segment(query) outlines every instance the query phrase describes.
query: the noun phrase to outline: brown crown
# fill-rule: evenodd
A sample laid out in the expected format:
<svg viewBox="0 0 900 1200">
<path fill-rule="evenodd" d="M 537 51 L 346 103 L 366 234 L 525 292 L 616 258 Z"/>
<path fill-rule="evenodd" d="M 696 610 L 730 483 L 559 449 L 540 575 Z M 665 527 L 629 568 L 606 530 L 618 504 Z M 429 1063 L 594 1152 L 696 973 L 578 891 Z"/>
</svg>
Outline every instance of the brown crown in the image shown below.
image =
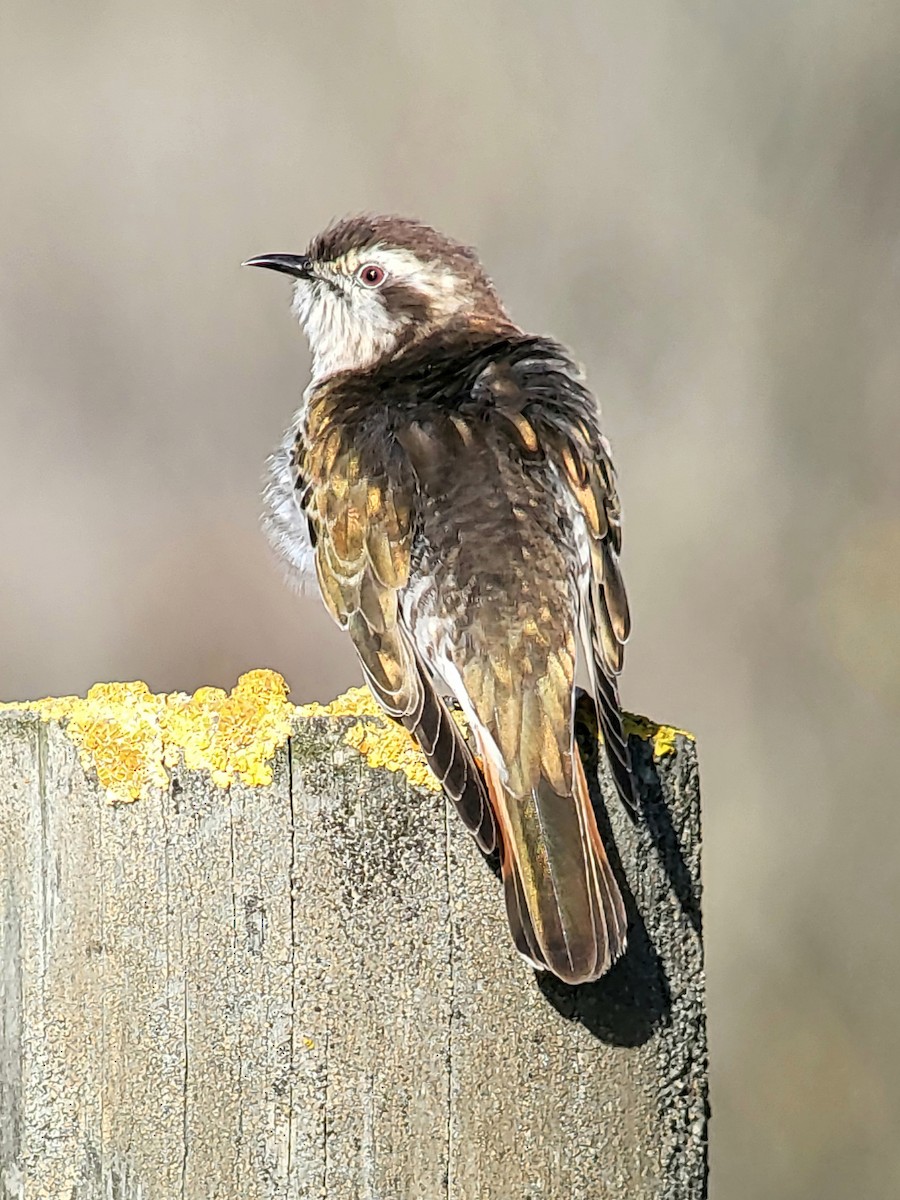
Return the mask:
<svg viewBox="0 0 900 1200">
<path fill-rule="evenodd" d="M 438 262 L 460 275 L 472 278 L 490 285 L 474 250 L 440 233 L 432 227 L 414 219 L 390 215 L 378 216 L 363 214 L 342 219 L 334 223 L 313 239 L 308 248 L 308 254 L 314 261 L 327 262 L 335 261 L 351 250 L 363 251 L 377 245 L 408 250 L 424 262 Z"/>
</svg>

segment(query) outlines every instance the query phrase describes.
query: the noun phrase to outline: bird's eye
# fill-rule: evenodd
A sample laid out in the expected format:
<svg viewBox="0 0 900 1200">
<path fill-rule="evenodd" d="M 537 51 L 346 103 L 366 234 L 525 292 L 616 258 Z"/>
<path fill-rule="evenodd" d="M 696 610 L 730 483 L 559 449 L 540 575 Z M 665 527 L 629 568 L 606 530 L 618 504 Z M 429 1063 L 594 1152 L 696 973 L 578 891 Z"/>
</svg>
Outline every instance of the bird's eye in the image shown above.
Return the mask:
<svg viewBox="0 0 900 1200">
<path fill-rule="evenodd" d="M 385 269 L 376 264 L 366 264 L 361 267 L 357 273 L 357 278 L 362 285 L 369 288 L 377 288 L 384 282 L 386 275 Z"/>
</svg>

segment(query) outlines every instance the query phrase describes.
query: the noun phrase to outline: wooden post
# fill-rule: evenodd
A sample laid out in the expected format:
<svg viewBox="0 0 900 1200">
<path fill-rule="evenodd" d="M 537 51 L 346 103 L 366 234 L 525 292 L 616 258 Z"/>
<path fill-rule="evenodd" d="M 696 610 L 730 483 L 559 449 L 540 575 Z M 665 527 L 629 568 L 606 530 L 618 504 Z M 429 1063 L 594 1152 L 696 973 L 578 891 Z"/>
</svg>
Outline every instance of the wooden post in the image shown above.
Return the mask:
<svg viewBox="0 0 900 1200">
<path fill-rule="evenodd" d="M 611 805 L 614 860 L 630 906 L 630 945 L 626 958 L 598 983 L 576 990 L 535 974 L 516 957 L 508 935 L 498 880 L 440 794 L 423 786 L 422 766 L 358 694 L 333 710 L 292 710 L 266 673 L 253 673 L 229 696 L 206 688 L 193 699 L 96 688 L 88 699 L 0 711 L 0 1197 L 4 1200 L 609 1200 L 699 1200 L 706 1196 L 706 1051 L 699 901 L 699 794 L 695 747 L 690 737 L 635 719 L 631 735 L 644 815 L 638 826 Z M 247 679 L 271 689 L 258 721 Z"/>
</svg>

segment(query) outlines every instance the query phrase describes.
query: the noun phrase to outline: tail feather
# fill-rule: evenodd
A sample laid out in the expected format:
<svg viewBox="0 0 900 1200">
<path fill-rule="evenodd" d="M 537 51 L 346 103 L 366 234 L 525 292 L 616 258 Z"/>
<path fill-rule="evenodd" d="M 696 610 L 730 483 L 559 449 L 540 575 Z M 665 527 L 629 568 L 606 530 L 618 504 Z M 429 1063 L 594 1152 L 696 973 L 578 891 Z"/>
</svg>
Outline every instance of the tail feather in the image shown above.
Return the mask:
<svg viewBox="0 0 900 1200">
<path fill-rule="evenodd" d="M 510 926 L 518 951 L 536 966 L 546 968 L 568 983 L 583 983 L 600 977 L 624 952 L 626 941 L 626 916 L 622 897 L 605 852 L 593 812 L 584 771 L 577 754 L 573 754 L 573 794 L 561 796 L 543 777 L 529 795 L 515 796 L 489 754 L 483 753 L 486 779 L 500 834 L 501 864 Z"/>
<path fill-rule="evenodd" d="M 534 927 L 530 919 L 520 874 L 516 871 L 504 872 L 505 895 L 508 920 L 513 941 L 519 954 L 536 969 L 547 970 L 547 964 L 537 943 Z"/>
</svg>

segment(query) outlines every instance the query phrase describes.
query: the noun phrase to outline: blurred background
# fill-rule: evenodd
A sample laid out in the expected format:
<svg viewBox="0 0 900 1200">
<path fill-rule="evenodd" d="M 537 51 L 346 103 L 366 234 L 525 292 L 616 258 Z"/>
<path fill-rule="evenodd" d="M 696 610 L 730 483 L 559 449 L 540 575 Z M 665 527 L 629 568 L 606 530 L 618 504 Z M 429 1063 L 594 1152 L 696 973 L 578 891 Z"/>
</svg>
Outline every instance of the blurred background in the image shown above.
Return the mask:
<svg viewBox="0 0 900 1200">
<path fill-rule="evenodd" d="M 288 676 L 296 701 L 329 697 L 359 679 L 350 649 L 316 603 L 289 594 L 258 530 L 260 472 L 306 384 L 307 351 L 288 313 L 288 282 L 238 266 L 251 253 L 298 250 L 332 217 L 363 209 L 416 215 L 477 246 L 516 319 L 573 345 L 602 401 L 620 472 L 626 539 L 624 566 L 637 622 L 623 686 L 627 706 L 697 733 L 704 780 L 706 916 L 713 1083 L 712 1195 L 723 1200 L 894 1200 L 900 1193 L 900 827 L 896 759 L 900 677 L 900 7 L 876 2 L 505 0 L 317 4 L 290 0 L 125 3 L 4 0 L 0 27 L 0 697 L 82 692 L 97 680 L 145 678 L 157 691 L 232 684 L 242 670 L 270 665 Z"/>
</svg>

